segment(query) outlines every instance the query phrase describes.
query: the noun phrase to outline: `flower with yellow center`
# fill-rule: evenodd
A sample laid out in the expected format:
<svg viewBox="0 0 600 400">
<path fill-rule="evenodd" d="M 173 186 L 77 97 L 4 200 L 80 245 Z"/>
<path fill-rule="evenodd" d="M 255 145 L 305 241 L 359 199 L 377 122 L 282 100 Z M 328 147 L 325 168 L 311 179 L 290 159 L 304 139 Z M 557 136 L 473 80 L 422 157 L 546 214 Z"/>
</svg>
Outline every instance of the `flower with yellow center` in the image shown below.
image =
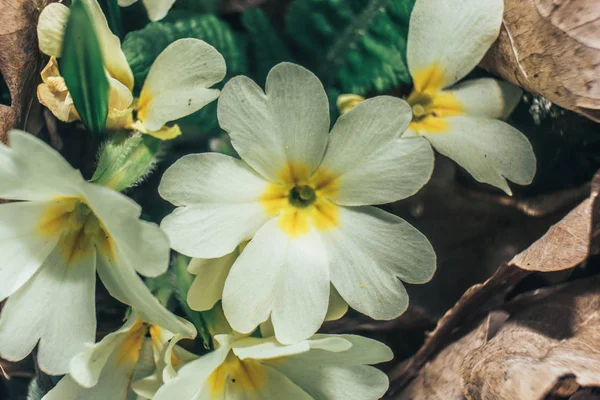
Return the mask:
<svg viewBox="0 0 600 400">
<path fill-rule="evenodd" d="M 167 381 L 176 375 L 167 372 L 167 366 L 171 367 L 175 364 L 177 369 L 197 357 L 176 344 L 183 336 L 173 334 L 160 326 L 147 323 L 134 310 L 120 329 L 107 335 L 99 342 L 90 346 L 72 359 L 69 366 L 69 373 L 49 392 L 44 396 L 43 400 L 123 400 L 136 396 L 131 389 L 131 382 L 150 373 L 153 380 L 148 379 L 142 386 L 143 390 L 155 392 L 163 384 L 163 376 Z M 193 325 L 184 320 L 180 320 L 190 331 L 194 331 Z M 168 355 L 169 361 L 164 360 Z"/>
<path fill-rule="evenodd" d="M 178 371 L 178 375 L 164 384 L 154 396 L 153 400 L 242 400 L 275 399 L 298 400 L 324 399 L 339 400 L 374 400 L 380 398 L 387 390 L 389 383 L 384 373 L 369 365 L 391 360 L 393 355 L 388 347 L 376 341 L 353 335 L 317 335 L 293 345 L 283 345 L 272 337 L 262 338 L 246 337 L 234 334 L 214 336 L 219 345 L 215 351 L 190 362 Z"/>
<path fill-rule="evenodd" d="M 133 94 L 134 78 L 121 47 L 119 39 L 110 30 L 106 18 L 96 0 L 81 0 L 85 3 L 92 19 L 102 52 L 103 60 L 110 86 L 109 101 L 109 109 L 106 125 L 107 130 L 127 129 L 134 130 L 165 140 L 171 139 L 182 133 L 177 125 L 165 126 L 168 122 L 176 120 L 195 112 L 217 98 L 221 91 L 209 88 L 223 79 L 226 71 L 225 62 L 220 53 L 210 45 L 198 39 L 180 39 L 170 44 L 157 58 L 151 67 L 140 94 L 140 98 L 134 101 Z M 41 51 L 52 58 L 42 72 L 43 83 L 39 85 L 37 91 L 40 102 L 51 110 L 58 119 L 68 122 L 80 119 L 64 81 L 59 72 L 56 59 L 61 56 L 64 31 L 69 15 L 69 8 L 62 4 L 52 3 L 45 8 L 40 15 L 38 26 L 38 38 Z"/>
<path fill-rule="evenodd" d="M 283 63 L 274 67 L 268 75 L 265 92 L 247 77 L 236 77 L 226 84 L 218 104 L 218 116 L 221 127 L 229 133 L 232 144 L 243 160 L 213 153 L 185 156 L 167 170 L 159 187 L 160 194 L 179 208 L 163 220 L 161 227 L 166 231 L 175 250 L 195 258 L 219 258 L 233 252 L 241 243 L 250 240 L 227 274 L 222 297 L 226 317 L 236 332 L 249 333 L 271 316 L 277 338 L 281 343 L 292 343 L 308 338 L 318 330 L 327 315 L 331 284 L 352 308 L 378 319 L 391 319 L 401 314 L 407 307 L 408 298 L 402 282 L 419 283 L 430 280 L 435 268 L 435 255 L 427 239 L 404 220 L 369 205 L 392 202 L 412 195 L 429 180 L 433 164 L 433 151 L 423 138 L 399 139 L 411 118 L 410 107 L 402 100 L 384 95 L 365 101 L 338 119 L 331 132 L 327 96 L 318 78 L 298 65 Z"/>
<path fill-rule="evenodd" d="M 143 318 L 182 334 L 189 333 L 188 328 L 164 308 L 152 295 L 136 272 L 149 276 L 156 276 L 166 271 L 169 259 L 169 246 L 167 238 L 156 225 L 139 220 L 141 208 L 122 194 L 88 182 L 55 151 L 40 140 L 24 132 L 10 131 L 9 136 L 10 148 L 0 144 L 0 198 L 20 201 L 0 204 L 0 302 L 8 297 L 0 315 L 0 357 L 15 361 L 26 357 L 39 342 L 37 358 L 41 370 L 51 374 L 63 374 L 67 371 L 69 360 L 84 349 L 84 343 L 94 342 L 96 327 L 95 304 L 96 270 L 109 292 L 120 301 L 135 307 Z"/>
<path fill-rule="evenodd" d="M 479 0 L 417 0 L 411 16 L 407 46 L 407 56 L 408 66 L 414 82 L 414 89 L 407 100 L 411 106 L 413 117 L 405 136 L 424 136 L 438 152 L 451 158 L 468 171 L 476 180 L 493 185 L 511 195 L 507 179 L 518 184 L 530 184 L 535 173 L 536 160 L 530 143 L 522 133 L 501 120 L 507 118 L 519 101 L 522 91 L 516 86 L 489 78 L 471 80 L 452 86 L 475 68 L 498 36 L 502 20 L 504 0 L 483 1 Z"/>
</svg>

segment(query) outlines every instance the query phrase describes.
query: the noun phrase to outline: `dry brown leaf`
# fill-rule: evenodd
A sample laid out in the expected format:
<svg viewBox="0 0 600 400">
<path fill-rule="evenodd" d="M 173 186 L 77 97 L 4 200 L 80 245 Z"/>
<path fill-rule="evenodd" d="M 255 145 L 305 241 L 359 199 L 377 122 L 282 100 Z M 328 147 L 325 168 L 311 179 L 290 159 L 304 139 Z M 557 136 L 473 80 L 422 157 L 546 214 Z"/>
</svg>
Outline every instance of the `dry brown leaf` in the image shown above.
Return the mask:
<svg viewBox="0 0 600 400">
<path fill-rule="evenodd" d="M 499 39 L 490 50 L 482 62 L 481 66 L 509 81 L 519 85 L 531 92 L 545 97 L 562 107 L 578 112 L 600 123 L 600 0 L 505 0 L 504 22 Z"/>
<path fill-rule="evenodd" d="M 586 260 L 589 254 L 599 248 L 597 244 L 600 232 L 597 228 L 600 222 L 600 204 L 598 198 L 600 191 L 600 171 L 592 180 L 590 197 L 583 202 L 558 223 L 551 227 L 545 235 L 507 263 L 500 266 L 496 272 L 484 283 L 475 285 L 467 290 L 455 305 L 439 320 L 435 329 L 429 336 L 422 347 L 411 359 L 391 370 L 389 374 L 395 391 L 402 389 L 420 372 L 421 368 L 439 352 L 446 345 L 454 330 L 469 323 L 475 316 L 482 315 L 503 304 L 505 296 L 516 284 L 533 271 L 541 271 L 545 272 L 562 270 L 571 268 Z"/>
<path fill-rule="evenodd" d="M 460 370 L 463 360 L 467 354 L 486 343 L 495 333 L 509 316 L 506 312 L 491 312 L 477 327 L 448 346 L 443 350 L 430 362 L 423 367 L 418 377 L 396 398 L 406 400 L 463 400 L 464 396 L 460 384 Z"/>
<path fill-rule="evenodd" d="M 48 0 L 0 0 L 0 71 L 9 89 L 11 98 L 11 106 L 0 105 L 0 140 L 5 142 L 7 131 L 14 127 L 27 129 L 31 132 L 38 130 L 41 123 L 41 109 L 35 95 L 35 88 L 39 76 L 38 72 L 41 65 L 41 57 L 38 49 L 36 33 L 37 20 L 39 13 Z"/>
<path fill-rule="evenodd" d="M 560 378 L 573 375 L 580 386 L 600 386 L 600 277 L 565 285 L 561 290 L 551 290 L 545 293 L 540 293 L 535 303 L 525 307 L 519 307 L 503 325 L 492 340 L 472 352 L 465 358 L 461 373 L 461 384 L 466 397 L 473 400 L 497 400 L 542 399 L 554 388 Z"/>
</svg>

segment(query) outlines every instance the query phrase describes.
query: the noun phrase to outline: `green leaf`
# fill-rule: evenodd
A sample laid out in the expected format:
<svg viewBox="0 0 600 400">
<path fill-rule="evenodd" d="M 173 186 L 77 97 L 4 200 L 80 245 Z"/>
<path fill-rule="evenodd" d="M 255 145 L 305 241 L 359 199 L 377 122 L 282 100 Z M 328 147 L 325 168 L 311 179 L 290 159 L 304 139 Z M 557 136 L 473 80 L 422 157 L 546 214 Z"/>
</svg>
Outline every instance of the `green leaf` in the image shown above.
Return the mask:
<svg viewBox="0 0 600 400">
<path fill-rule="evenodd" d="M 415 0 L 295 0 L 286 16 L 286 29 L 289 36 L 296 44 L 306 66 L 318 75 L 326 87 L 331 86 L 338 88 L 341 92 L 365 95 L 371 92 L 382 92 L 401 84 L 409 84 L 411 80 L 406 63 L 406 44 L 410 15 Z"/>
<path fill-rule="evenodd" d="M 253 8 L 245 11 L 242 17 L 242 23 L 248 34 L 249 59 L 251 74 L 256 82 L 263 84 L 270 69 L 277 64 L 284 61 L 294 61 L 286 44 L 282 39 L 280 35 L 274 28 L 268 18 L 262 10 L 258 8 Z"/>
<path fill-rule="evenodd" d="M 98 0 L 106 16 L 109 26 L 112 32 L 120 38 L 122 38 L 123 34 L 122 29 L 121 10 L 118 4 L 118 0 Z"/>
<path fill-rule="evenodd" d="M 174 8 L 188 10 L 197 13 L 215 13 L 218 11 L 220 4 L 220 0 L 177 0 L 174 4 Z"/>
<path fill-rule="evenodd" d="M 65 30 L 62 56 L 60 60 L 60 70 L 73 100 L 74 105 L 87 129 L 96 135 L 101 135 L 104 129 L 108 113 L 109 85 L 105 70 L 100 47 L 92 21 L 82 1 L 75 0 L 70 7 L 70 14 Z"/>
</svg>

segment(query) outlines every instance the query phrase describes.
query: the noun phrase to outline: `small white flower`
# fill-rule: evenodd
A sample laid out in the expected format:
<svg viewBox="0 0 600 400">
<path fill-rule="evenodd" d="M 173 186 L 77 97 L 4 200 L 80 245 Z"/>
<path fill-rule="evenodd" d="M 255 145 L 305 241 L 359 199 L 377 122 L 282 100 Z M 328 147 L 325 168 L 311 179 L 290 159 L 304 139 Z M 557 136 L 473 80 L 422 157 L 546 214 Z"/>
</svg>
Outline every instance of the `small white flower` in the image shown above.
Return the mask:
<svg viewBox="0 0 600 400">
<path fill-rule="evenodd" d="M 0 205 L 0 301 L 9 297 L 0 315 L 0 356 L 9 360 L 18 360 L 27 356 L 39 342 L 37 357 L 40 368 L 50 374 L 64 374 L 67 370 L 69 360 L 84 349 L 84 343 L 94 343 L 96 329 L 95 306 L 96 271 L 111 294 L 120 301 L 136 308 L 144 320 L 163 326 L 174 332 L 191 335 L 188 326 L 183 324 L 154 298 L 135 271 L 147 276 L 158 276 L 166 271 L 169 259 L 169 246 L 167 237 L 156 225 L 139 219 L 141 208 L 127 197 L 110 189 L 89 183 L 54 150 L 42 141 L 26 133 L 14 130 L 9 133 L 10 148 L 0 144 L 0 198 L 20 201 Z"/>
<path fill-rule="evenodd" d="M 171 8 L 175 1 L 176 0 L 141 0 L 147 10 L 148 16 L 151 21 L 157 21 L 163 19 Z M 122 7 L 126 7 L 131 5 L 137 2 L 139 0 L 118 0 L 118 4 Z"/>
<path fill-rule="evenodd" d="M 427 239 L 404 220 L 369 205 L 395 201 L 413 194 L 428 181 L 433 167 L 433 151 L 423 138 L 399 139 L 411 118 L 410 107 L 403 100 L 386 96 L 369 99 L 339 118 L 329 134 L 329 108 L 326 94 L 317 77 L 303 67 L 284 62 L 271 69 L 266 82 L 266 94 L 250 79 L 238 76 L 227 83 L 218 102 L 218 116 L 221 127 L 227 131 L 242 160 L 215 153 L 184 156 L 164 174 L 159 190 L 163 197 L 179 207 L 161 223 L 170 237 L 173 249 L 195 258 L 218 258 L 233 252 L 240 243 L 252 239 L 232 266 L 224 284 L 223 303 L 226 317 L 237 332 L 248 333 L 271 316 L 277 338 L 281 343 L 293 343 L 310 337 L 321 325 L 327 313 L 331 282 L 343 298 L 352 308 L 378 319 L 392 319 L 407 308 L 408 297 L 400 279 L 410 283 L 421 283 L 430 279 L 435 269 L 435 255 Z"/>
<path fill-rule="evenodd" d="M 96 0 L 83 0 L 90 13 L 102 52 L 104 64 L 110 84 L 109 111 L 106 125 L 107 129 L 112 130 L 123 128 L 136 130 L 164 140 L 172 139 L 181 133 L 177 125 L 168 128 L 165 123 L 179 119 L 197 111 L 217 98 L 221 91 L 209 88 L 219 82 L 225 77 L 226 69 L 225 62 L 221 54 L 213 47 L 203 41 L 196 39 L 180 39 L 170 44 L 157 58 L 150 69 L 139 97 L 135 102 L 132 94 L 134 78 L 121 47 L 119 39 L 110 30 L 106 18 Z M 42 74 L 44 82 L 38 86 L 38 98 L 60 120 L 68 122 L 80 119 L 76 111 L 63 79 L 56 68 L 56 59 L 61 56 L 65 25 L 70 12 L 68 7 L 61 4 L 53 3 L 44 8 L 40 16 L 38 26 L 38 38 L 41 51 L 52 58 Z"/>
<path fill-rule="evenodd" d="M 368 400 L 380 398 L 387 390 L 389 383 L 384 373 L 369 365 L 391 360 L 393 355 L 390 349 L 383 344 L 370 339 L 352 335 L 317 335 L 293 345 L 282 345 L 272 337 L 266 338 L 242 337 L 235 335 L 218 335 L 214 337 L 220 346 L 215 351 L 190 362 L 181 368 L 175 378 L 165 383 L 154 396 L 153 400 L 218 400 L 275 399 L 298 400 L 323 399 L 338 400 Z"/>
<path fill-rule="evenodd" d="M 130 398 L 134 394 L 130 387 L 132 380 L 151 374 L 150 378 L 141 382 L 141 392 L 154 392 L 165 382 L 175 376 L 174 367 L 178 368 L 197 357 L 176 344 L 182 337 L 159 326 L 145 323 L 134 310 L 121 329 L 107 335 L 99 342 L 90 346 L 71 360 L 68 374 L 49 392 L 44 396 L 42 400 L 114 400 Z M 184 324 L 189 325 L 189 330 L 195 329 L 187 321 L 181 320 Z"/>
<path fill-rule="evenodd" d="M 476 180 L 493 185 L 511 195 L 507 179 L 518 184 L 530 184 L 535 173 L 536 161 L 531 145 L 523 134 L 500 119 L 508 117 L 520 99 L 521 90 L 514 85 L 488 78 L 472 80 L 452 86 L 476 67 L 499 34 L 503 12 L 503 0 L 484 1 L 480 0 L 417 0 L 411 16 L 407 47 L 407 60 L 414 84 L 414 90 L 407 100 L 412 107 L 413 119 L 405 136 L 424 136 L 437 151 L 451 158 L 468 171 Z"/>
</svg>

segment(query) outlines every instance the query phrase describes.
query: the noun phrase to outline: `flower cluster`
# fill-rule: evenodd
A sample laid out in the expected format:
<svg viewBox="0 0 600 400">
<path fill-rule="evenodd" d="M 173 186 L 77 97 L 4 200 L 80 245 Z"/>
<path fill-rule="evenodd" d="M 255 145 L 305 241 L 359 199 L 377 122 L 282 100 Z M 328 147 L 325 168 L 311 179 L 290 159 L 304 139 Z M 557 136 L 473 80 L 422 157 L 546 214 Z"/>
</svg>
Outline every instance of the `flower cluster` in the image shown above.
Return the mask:
<svg viewBox="0 0 600 400">
<path fill-rule="evenodd" d="M 406 100 L 385 95 L 366 99 L 346 95 L 343 115 L 331 126 L 328 97 L 319 79 L 306 68 L 288 62 L 275 65 L 267 76 L 265 89 L 243 75 L 229 80 L 221 91 L 210 88 L 225 77 L 225 60 L 211 45 L 196 39 L 177 39 L 157 57 L 138 97 L 134 99 L 132 71 L 96 0 L 79 0 L 85 3 L 96 30 L 110 89 L 107 129 L 168 140 L 182 133 L 176 125 L 167 125 L 217 100 L 219 126 L 226 131 L 239 158 L 217 153 L 190 154 L 179 159 L 164 173 L 157 192 L 177 208 L 158 225 L 140 219 L 141 207 L 114 189 L 125 168 L 104 168 L 108 178 L 87 180 L 51 147 L 29 134 L 14 130 L 9 135 L 9 146 L 0 145 L 0 198 L 15 202 L 0 204 L 0 300 L 7 299 L 0 316 L 0 357 L 19 361 L 37 348 L 39 369 L 51 375 L 66 375 L 44 399 L 125 399 L 134 396 L 147 399 L 378 399 L 388 388 L 387 376 L 371 365 L 391 360 L 392 352 L 385 344 L 357 336 L 317 334 L 324 321 L 341 318 L 349 307 L 376 320 L 397 318 L 409 307 L 405 284 L 426 283 L 434 274 L 437 256 L 426 237 L 406 221 L 376 206 L 408 198 L 428 182 L 434 166 L 434 149 L 456 161 L 477 179 L 511 193 L 507 181 L 530 183 L 535 171 L 535 158 L 528 140 L 502 120 L 514 107 L 521 91 L 506 83 L 484 78 L 454 85 L 475 67 L 499 33 L 503 1 L 417 0 L 410 22 L 407 58 L 415 89 Z M 41 51 L 51 57 L 38 88 L 38 99 L 59 119 L 67 122 L 81 120 L 58 66 L 69 7 L 55 3 L 44 8 L 37 26 Z M 168 270 L 170 249 L 192 258 L 187 270 L 196 277 L 187 294 L 188 306 L 202 315 L 212 351 L 198 356 L 180 346 L 181 340 L 196 338 L 195 326 L 172 313 L 148 288 L 138 274 L 155 278 Z M 111 296 L 131 307 L 123 327 L 96 342 L 96 272 Z M 162 19 L 174 1 L 144 1 L 151 20 Z M 118 1 L 124 7 L 135 1 Z"/>
</svg>

